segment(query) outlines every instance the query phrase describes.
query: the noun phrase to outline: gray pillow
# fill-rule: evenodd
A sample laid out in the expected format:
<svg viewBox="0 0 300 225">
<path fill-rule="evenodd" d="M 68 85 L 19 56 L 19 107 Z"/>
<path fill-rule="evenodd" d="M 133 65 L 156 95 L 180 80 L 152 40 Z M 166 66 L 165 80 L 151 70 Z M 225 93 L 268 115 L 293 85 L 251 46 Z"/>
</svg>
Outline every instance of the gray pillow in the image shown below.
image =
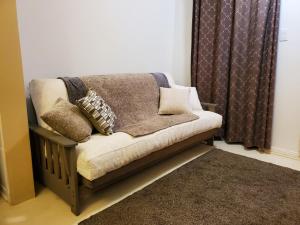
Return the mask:
<svg viewBox="0 0 300 225">
<path fill-rule="evenodd" d="M 83 142 L 88 140 L 91 135 L 93 128 L 91 124 L 88 120 L 80 111 L 78 107 L 61 98 L 59 98 L 54 105 L 51 110 L 43 114 L 41 117 L 49 126 L 62 135 L 73 140 L 77 142 Z"/>
<path fill-rule="evenodd" d="M 85 114 L 87 118 L 88 117 L 90 121 L 98 131 L 102 134 L 107 135 L 111 135 L 113 132 L 114 122 L 116 118 L 116 115 L 100 96 L 97 95 L 95 91 L 91 90 L 90 89 L 85 97 L 78 100 L 77 101 L 77 106 L 79 107 L 83 114 Z"/>
</svg>

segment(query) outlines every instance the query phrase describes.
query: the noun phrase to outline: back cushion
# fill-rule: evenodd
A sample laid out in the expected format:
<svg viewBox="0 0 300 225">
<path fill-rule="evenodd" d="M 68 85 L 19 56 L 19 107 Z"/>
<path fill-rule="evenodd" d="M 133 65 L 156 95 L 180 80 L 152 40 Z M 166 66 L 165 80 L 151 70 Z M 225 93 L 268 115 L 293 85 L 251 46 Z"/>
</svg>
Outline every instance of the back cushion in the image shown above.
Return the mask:
<svg viewBox="0 0 300 225">
<path fill-rule="evenodd" d="M 37 80 L 32 80 L 29 85 L 29 88 L 31 97 L 36 113 L 38 123 L 40 126 L 49 130 L 53 129 L 47 125 L 41 118 L 41 117 L 44 113 L 49 111 L 53 106 L 58 98 L 61 98 L 68 101 L 68 96 L 67 91 L 65 85 L 63 81 L 59 79 L 35 79 Z"/>
<path fill-rule="evenodd" d="M 174 80 L 173 76 L 169 73 L 164 72 L 163 74 L 165 75 L 168 81 L 170 86 L 176 85 Z"/>
</svg>

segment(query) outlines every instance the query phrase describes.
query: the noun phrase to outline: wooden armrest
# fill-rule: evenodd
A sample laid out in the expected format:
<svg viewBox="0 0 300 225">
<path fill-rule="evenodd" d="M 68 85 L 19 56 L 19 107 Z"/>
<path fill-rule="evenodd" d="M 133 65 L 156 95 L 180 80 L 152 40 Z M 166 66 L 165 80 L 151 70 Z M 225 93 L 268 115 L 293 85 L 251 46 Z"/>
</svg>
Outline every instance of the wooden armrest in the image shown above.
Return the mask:
<svg viewBox="0 0 300 225">
<path fill-rule="evenodd" d="M 201 103 L 202 106 L 204 110 L 207 110 L 212 112 L 216 112 L 216 110 L 217 104 L 211 103 Z"/>
<path fill-rule="evenodd" d="M 30 130 L 36 134 L 42 137 L 51 141 L 52 142 L 60 145 L 67 148 L 75 147 L 78 143 L 65 137 L 48 130 L 44 128 L 37 126 L 30 126 Z"/>
</svg>

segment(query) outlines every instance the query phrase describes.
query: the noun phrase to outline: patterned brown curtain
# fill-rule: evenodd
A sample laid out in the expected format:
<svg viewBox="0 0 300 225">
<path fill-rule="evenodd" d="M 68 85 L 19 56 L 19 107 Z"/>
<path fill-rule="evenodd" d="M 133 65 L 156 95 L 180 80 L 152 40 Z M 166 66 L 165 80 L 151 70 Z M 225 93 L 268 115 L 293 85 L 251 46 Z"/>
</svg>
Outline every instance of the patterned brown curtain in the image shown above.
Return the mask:
<svg viewBox="0 0 300 225">
<path fill-rule="evenodd" d="M 226 142 L 237 143 L 243 143 L 245 147 L 256 147 L 269 149 L 271 144 L 271 135 L 273 108 L 274 86 L 279 20 L 280 0 L 194 0 L 193 27 L 192 66 L 192 85 L 196 87 L 202 101 L 218 103 L 217 111 L 224 116 L 224 125 L 219 135 L 225 138 Z"/>
</svg>

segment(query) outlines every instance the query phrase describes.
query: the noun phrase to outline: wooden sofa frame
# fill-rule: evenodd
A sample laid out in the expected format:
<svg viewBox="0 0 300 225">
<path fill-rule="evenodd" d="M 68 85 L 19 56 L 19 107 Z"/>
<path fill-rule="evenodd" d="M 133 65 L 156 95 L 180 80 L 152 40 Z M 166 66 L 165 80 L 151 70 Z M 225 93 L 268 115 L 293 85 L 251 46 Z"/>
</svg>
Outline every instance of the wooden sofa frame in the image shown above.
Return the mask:
<svg viewBox="0 0 300 225">
<path fill-rule="evenodd" d="M 213 129 L 199 134 L 180 142 L 153 153 L 141 159 L 134 161 L 127 165 L 111 172 L 91 182 L 77 173 L 77 158 L 75 148 L 77 143 L 65 137 L 38 126 L 31 126 L 30 131 L 31 145 L 35 178 L 42 184 L 50 189 L 59 196 L 71 206 L 71 211 L 76 215 L 80 215 L 80 201 L 85 194 L 85 191 L 92 193 L 128 177 L 140 171 L 189 148 L 201 142 L 206 141 L 208 145 L 213 145 L 213 137 L 216 133 L 218 129 Z M 216 104 L 202 103 L 204 109 L 211 111 L 215 111 Z"/>
</svg>

